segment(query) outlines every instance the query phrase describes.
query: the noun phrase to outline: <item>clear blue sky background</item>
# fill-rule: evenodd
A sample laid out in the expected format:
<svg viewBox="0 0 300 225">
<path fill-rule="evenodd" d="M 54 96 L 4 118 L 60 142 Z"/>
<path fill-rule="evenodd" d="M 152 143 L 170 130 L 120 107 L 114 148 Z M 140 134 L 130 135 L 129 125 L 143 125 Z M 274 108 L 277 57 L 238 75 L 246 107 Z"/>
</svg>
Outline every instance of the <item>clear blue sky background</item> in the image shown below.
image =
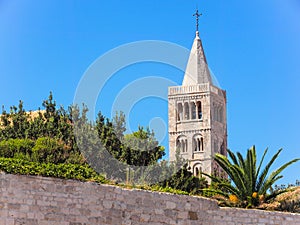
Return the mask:
<svg viewBox="0 0 300 225">
<path fill-rule="evenodd" d="M 20 98 L 24 101 L 26 110 L 34 110 L 41 106 L 42 100 L 48 97 L 49 91 L 53 91 L 57 103 L 67 106 L 71 104 L 79 81 L 90 64 L 105 52 L 120 45 L 139 40 L 161 40 L 175 43 L 190 49 L 194 37 L 195 29 L 195 20 L 192 16 L 197 4 L 203 15 L 200 20 L 200 32 L 209 65 L 216 76 L 222 88 L 227 90 L 228 104 L 228 127 L 229 149 L 244 153 L 251 145 L 256 144 L 260 156 L 265 147 L 270 147 L 269 157 L 282 147 L 284 150 L 274 168 L 293 158 L 300 157 L 300 131 L 300 104 L 299 100 L 300 78 L 300 0 L 263 0 L 228 1 L 164 0 L 139 1 L 133 0 L 123 1 L 119 0 L 101 1 L 65 1 L 51 0 L 35 1 L 31 0 L 17 1 L 0 0 L 0 74 L 1 78 L 0 103 L 8 109 L 12 105 L 17 105 Z M 184 73 L 168 66 L 147 64 L 131 66 L 114 75 L 100 95 L 97 104 L 97 109 L 101 110 L 105 115 L 110 116 L 110 111 L 113 100 L 124 86 L 137 79 L 152 75 L 168 78 L 180 85 Z M 128 115 L 130 127 L 135 130 L 138 124 L 147 126 L 152 117 L 160 117 L 167 123 L 167 101 L 156 98 L 145 98 L 133 107 L 131 115 Z M 299 178 L 300 163 L 292 166 L 283 173 L 284 177 L 280 183 L 292 183 Z M 167 147 L 167 137 L 161 143 Z"/>
</svg>

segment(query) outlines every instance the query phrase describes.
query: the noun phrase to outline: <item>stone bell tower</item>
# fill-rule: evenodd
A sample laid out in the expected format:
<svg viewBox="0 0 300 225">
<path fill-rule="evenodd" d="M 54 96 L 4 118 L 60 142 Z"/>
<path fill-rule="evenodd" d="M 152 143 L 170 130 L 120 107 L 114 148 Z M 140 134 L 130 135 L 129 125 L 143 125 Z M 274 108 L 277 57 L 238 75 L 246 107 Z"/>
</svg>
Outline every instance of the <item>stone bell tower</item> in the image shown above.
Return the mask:
<svg viewBox="0 0 300 225">
<path fill-rule="evenodd" d="M 197 21 L 196 35 L 193 43 L 182 84 L 182 86 L 169 87 L 168 93 L 169 147 L 170 161 L 174 161 L 177 151 L 185 159 L 189 161 L 189 167 L 195 176 L 199 176 L 203 172 L 210 174 L 221 175 L 221 170 L 212 158 L 216 152 L 227 156 L 227 130 L 226 107 L 226 92 L 213 84 L 211 75 L 208 66 L 201 40 L 199 36 L 198 25 L 198 19 L 200 15 L 197 10 L 195 14 Z"/>
</svg>

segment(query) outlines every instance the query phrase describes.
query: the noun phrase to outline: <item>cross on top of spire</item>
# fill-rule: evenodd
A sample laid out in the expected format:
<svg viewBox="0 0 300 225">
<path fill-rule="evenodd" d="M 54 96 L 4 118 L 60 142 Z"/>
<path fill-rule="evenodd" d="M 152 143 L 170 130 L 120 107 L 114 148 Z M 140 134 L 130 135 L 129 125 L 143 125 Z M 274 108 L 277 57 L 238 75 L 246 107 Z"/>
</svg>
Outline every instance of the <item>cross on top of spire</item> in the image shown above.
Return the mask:
<svg viewBox="0 0 300 225">
<path fill-rule="evenodd" d="M 203 15 L 202 14 L 201 12 L 200 15 L 197 8 L 195 15 L 194 13 L 193 16 L 196 16 L 196 31 L 200 31 L 198 30 L 199 28 L 199 17 Z"/>
</svg>

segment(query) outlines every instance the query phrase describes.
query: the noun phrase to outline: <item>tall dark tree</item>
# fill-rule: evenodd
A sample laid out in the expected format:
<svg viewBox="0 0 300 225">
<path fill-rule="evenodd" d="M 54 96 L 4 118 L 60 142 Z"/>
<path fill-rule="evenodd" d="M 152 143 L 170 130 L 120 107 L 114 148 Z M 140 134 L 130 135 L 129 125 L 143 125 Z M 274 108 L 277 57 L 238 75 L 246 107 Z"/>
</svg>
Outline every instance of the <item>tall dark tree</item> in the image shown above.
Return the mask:
<svg viewBox="0 0 300 225">
<path fill-rule="evenodd" d="M 42 104 L 45 109 L 45 111 L 43 115 L 45 118 L 46 128 L 48 133 L 47 135 L 52 138 L 56 136 L 57 134 L 59 123 L 59 115 L 56 108 L 56 103 L 53 99 L 53 95 L 51 91 L 48 98 L 48 99 L 43 101 L 43 104 Z"/>
<path fill-rule="evenodd" d="M 0 125 L 2 126 L 0 138 L 1 137 L 3 141 L 3 139 L 16 138 L 27 138 L 28 134 L 28 130 L 30 126 L 29 120 L 29 116 L 24 109 L 23 104 L 23 103 L 20 99 L 18 107 L 14 106 L 10 106 L 10 112 L 9 114 L 3 109 L 1 117 L 2 124 Z"/>
<path fill-rule="evenodd" d="M 43 112 L 39 109 L 38 108 L 37 115 L 32 118 L 30 122 L 30 127 L 28 131 L 28 138 L 35 140 L 39 138 L 40 137 L 46 136 L 47 132 L 48 133 L 46 129 L 47 129 L 45 123 L 45 119 L 43 115 Z"/>
<path fill-rule="evenodd" d="M 112 122 L 107 118 L 100 113 L 102 112 L 99 112 L 96 121 L 96 128 L 102 145 L 115 159 L 119 160 L 121 157 L 123 148 L 121 140 L 118 138 L 114 131 L 114 127 Z"/>
<path fill-rule="evenodd" d="M 112 120 L 114 131 L 118 139 L 119 138 L 122 142 L 123 141 L 125 130 L 126 132 L 126 124 L 125 115 L 122 111 L 118 112 L 118 110 Z"/>
</svg>

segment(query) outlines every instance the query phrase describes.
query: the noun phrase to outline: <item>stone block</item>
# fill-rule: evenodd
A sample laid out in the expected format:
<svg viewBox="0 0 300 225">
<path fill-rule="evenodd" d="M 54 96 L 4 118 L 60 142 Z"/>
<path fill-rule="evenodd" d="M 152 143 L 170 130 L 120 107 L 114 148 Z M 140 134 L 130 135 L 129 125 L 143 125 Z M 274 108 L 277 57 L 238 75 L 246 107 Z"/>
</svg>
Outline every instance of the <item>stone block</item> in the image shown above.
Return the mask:
<svg viewBox="0 0 300 225">
<path fill-rule="evenodd" d="M 154 193 L 149 191 L 137 190 L 128 190 L 108 185 L 96 185 L 92 183 L 86 183 L 67 180 L 63 181 L 66 187 L 73 187 L 72 190 L 76 190 L 77 194 L 68 193 L 61 192 L 63 188 L 55 186 L 62 186 L 62 180 L 51 178 L 46 179 L 38 177 L 7 175 L 0 174 L 1 178 L 8 180 L 9 183 L 13 183 L 16 186 L 8 188 L 7 192 L 2 192 L 0 198 L 0 225 L 32 224 L 45 225 L 51 225 L 87 224 L 91 225 L 102 224 L 158 224 L 185 224 L 183 225 L 215 224 L 230 225 L 251 224 L 255 225 L 260 224 L 277 225 L 281 224 L 288 225 L 300 224 L 300 215 L 287 213 L 260 211 L 262 210 L 250 210 L 231 208 L 219 208 L 215 201 L 201 197 L 183 196 L 165 193 Z M 37 183 L 42 187 L 48 187 L 44 194 L 33 189 Z M 27 195 L 22 195 L 22 193 L 31 193 Z M 118 198 L 121 194 L 124 198 Z M 25 190 L 20 190 L 20 188 L 25 188 Z M 13 193 L 19 193 L 14 196 Z M 89 195 L 94 192 L 93 196 Z M 10 179 L 15 180 L 11 182 Z"/>
</svg>

